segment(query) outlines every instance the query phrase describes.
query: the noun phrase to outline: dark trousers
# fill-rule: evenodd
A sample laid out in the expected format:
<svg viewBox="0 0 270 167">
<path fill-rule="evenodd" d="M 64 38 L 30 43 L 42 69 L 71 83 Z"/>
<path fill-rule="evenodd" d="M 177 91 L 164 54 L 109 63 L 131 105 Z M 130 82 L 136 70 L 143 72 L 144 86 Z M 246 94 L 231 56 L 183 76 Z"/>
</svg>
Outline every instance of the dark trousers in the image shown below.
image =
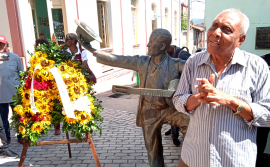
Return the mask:
<svg viewBox="0 0 270 167">
<path fill-rule="evenodd" d="M 258 127 L 257 134 L 257 156 L 256 167 L 263 167 L 267 165 L 267 162 L 265 162 L 264 155 L 264 151 L 266 147 L 268 135 L 270 130 L 270 128 L 266 127 Z"/>
<path fill-rule="evenodd" d="M 1 114 L 0 117 L 0 138 L 2 141 L 2 142 L 7 140 L 5 130 L 2 119 L 1 118 Z"/>
<path fill-rule="evenodd" d="M 171 125 L 180 127 L 182 132 L 183 136 L 184 137 L 186 133 L 188 124 L 189 122 L 189 116 L 186 115 L 177 111 L 173 108 L 169 108 L 164 110 L 159 110 L 146 105 L 145 103 L 143 107 L 142 106 L 142 110 L 144 117 L 144 121 L 142 125 L 142 127 L 144 138 L 146 148 L 148 152 L 148 159 L 150 167 L 164 167 L 163 147 L 162 142 L 161 129 L 164 123 L 165 124 L 171 124 Z M 150 114 L 154 117 L 151 118 L 147 113 L 152 113 Z M 145 117 L 148 115 L 148 118 Z"/>
<path fill-rule="evenodd" d="M 8 147 L 8 146 L 6 142 L 5 141 L 7 140 L 5 132 L 5 129 L 2 121 L 1 114 L 0 117 L 0 139 L 2 140 L 3 146 L 0 146 L 0 152 L 4 151 L 9 148 Z"/>
<path fill-rule="evenodd" d="M 11 105 L 14 103 L 0 103 L 0 113 L 4 127 L 5 128 L 5 132 L 7 140 L 11 140 L 10 133 L 10 127 L 8 119 L 9 111 L 9 105 L 12 109 L 12 112 L 15 106 Z M 20 139 L 23 137 L 20 135 L 18 135 L 17 138 Z"/>
<path fill-rule="evenodd" d="M 171 126 L 171 135 L 172 139 L 178 139 L 179 135 L 179 127 L 175 126 Z"/>
</svg>

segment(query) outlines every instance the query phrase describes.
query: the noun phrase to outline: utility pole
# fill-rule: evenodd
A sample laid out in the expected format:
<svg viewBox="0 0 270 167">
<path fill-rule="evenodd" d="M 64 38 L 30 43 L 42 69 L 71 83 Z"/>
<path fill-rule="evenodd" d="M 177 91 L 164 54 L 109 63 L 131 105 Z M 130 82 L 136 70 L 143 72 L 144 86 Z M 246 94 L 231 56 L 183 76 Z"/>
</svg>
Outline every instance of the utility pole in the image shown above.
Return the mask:
<svg viewBox="0 0 270 167">
<path fill-rule="evenodd" d="M 189 48 L 189 44 L 190 30 L 190 0 L 188 0 L 188 8 L 187 23 L 187 39 L 186 37 L 187 41 L 186 43 L 187 47 L 187 48 L 191 49 Z"/>
</svg>

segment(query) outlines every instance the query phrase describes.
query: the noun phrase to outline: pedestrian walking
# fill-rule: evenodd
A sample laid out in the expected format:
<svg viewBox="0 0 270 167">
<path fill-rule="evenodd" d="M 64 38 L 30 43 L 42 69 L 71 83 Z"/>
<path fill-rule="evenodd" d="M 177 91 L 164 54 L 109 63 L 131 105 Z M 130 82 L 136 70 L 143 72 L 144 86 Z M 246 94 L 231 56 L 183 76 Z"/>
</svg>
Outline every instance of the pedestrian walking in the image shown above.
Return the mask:
<svg viewBox="0 0 270 167">
<path fill-rule="evenodd" d="M 23 71 L 23 66 L 21 60 L 18 55 L 7 51 L 8 46 L 6 37 L 2 35 L 0 35 L 0 53 L 1 53 L 5 52 L 9 54 L 9 60 L 5 61 L 0 64 L 0 114 L 2 118 L 3 123 L 7 140 L 6 143 L 9 144 L 11 140 L 10 134 L 10 130 L 8 117 L 9 113 L 9 108 L 10 106 L 13 112 L 14 105 L 13 107 L 13 100 L 11 100 L 12 96 L 16 94 L 16 90 L 15 86 L 20 84 L 20 81 L 16 80 L 20 77 L 20 71 Z M 19 141 L 22 145 L 24 141 L 21 135 L 16 136 L 18 137 L 18 143 Z"/>
</svg>

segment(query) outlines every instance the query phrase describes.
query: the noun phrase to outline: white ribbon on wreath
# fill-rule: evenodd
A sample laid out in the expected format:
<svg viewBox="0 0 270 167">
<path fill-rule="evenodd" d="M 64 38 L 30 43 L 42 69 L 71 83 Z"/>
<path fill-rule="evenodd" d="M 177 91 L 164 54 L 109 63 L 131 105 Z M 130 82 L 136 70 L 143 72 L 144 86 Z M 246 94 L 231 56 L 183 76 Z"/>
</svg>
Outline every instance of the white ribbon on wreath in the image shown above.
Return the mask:
<svg viewBox="0 0 270 167">
<path fill-rule="evenodd" d="M 66 88 L 66 86 L 60 74 L 57 70 L 57 68 L 51 68 L 49 71 L 52 73 L 55 79 L 55 81 L 57 85 L 61 99 L 66 115 L 70 118 L 76 119 L 74 112 L 74 108 L 70 100 L 68 92 Z M 33 73 L 33 75 L 31 83 L 31 87 L 30 100 L 32 112 L 35 114 L 40 111 L 36 108 L 36 106 L 34 100 L 34 91 L 33 87 L 34 75 L 36 69 L 39 69 L 39 67 L 36 67 Z"/>
</svg>

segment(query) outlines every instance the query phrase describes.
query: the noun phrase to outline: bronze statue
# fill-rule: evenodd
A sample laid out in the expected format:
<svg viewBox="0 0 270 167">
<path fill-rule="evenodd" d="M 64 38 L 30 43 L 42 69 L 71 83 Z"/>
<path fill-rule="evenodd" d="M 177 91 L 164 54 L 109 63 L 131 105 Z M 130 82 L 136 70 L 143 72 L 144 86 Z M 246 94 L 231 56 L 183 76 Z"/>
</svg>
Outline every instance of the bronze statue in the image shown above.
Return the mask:
<svg viewBox="0 0 270 167">
<path fill-rule="evenodd" d="M 155 29 L 152 33 L 148 45 L 147 44 L 149 56 L 141 56 L 137 55 L 133 56 L 127 56 L 110 54 L 93 49 L 89 42 L 85 42 L 85 38 L 77 32 L 81 44 L 88 50 L 92 52 L 97 59 L 97 62 L 107 65 L 133 70 L 139 72 L 140 84 L 140 88 L 161 89 L 169 90 L 168 89 L 170 81 L 175 79 L 179 79 L 185 63 L 182 59 L 172 59 L 167 53 L 167 48 L 171 45 L 172 37 L 169 31 L 165 29 Z M 146 95 L 140 95 L 137 117 L 137 126 L 142 127 L 146 147 L 148 154 L 149 165 L 152 167 L 164 167 L 163 149 L 162 142 L 161 129 L 163 124 L 169 124 L 180 127 L 183 135 L 185 135 L 189 121 L 189 116 L 178 112 L 173 105 L 172 98 Z"/>
</svg>

